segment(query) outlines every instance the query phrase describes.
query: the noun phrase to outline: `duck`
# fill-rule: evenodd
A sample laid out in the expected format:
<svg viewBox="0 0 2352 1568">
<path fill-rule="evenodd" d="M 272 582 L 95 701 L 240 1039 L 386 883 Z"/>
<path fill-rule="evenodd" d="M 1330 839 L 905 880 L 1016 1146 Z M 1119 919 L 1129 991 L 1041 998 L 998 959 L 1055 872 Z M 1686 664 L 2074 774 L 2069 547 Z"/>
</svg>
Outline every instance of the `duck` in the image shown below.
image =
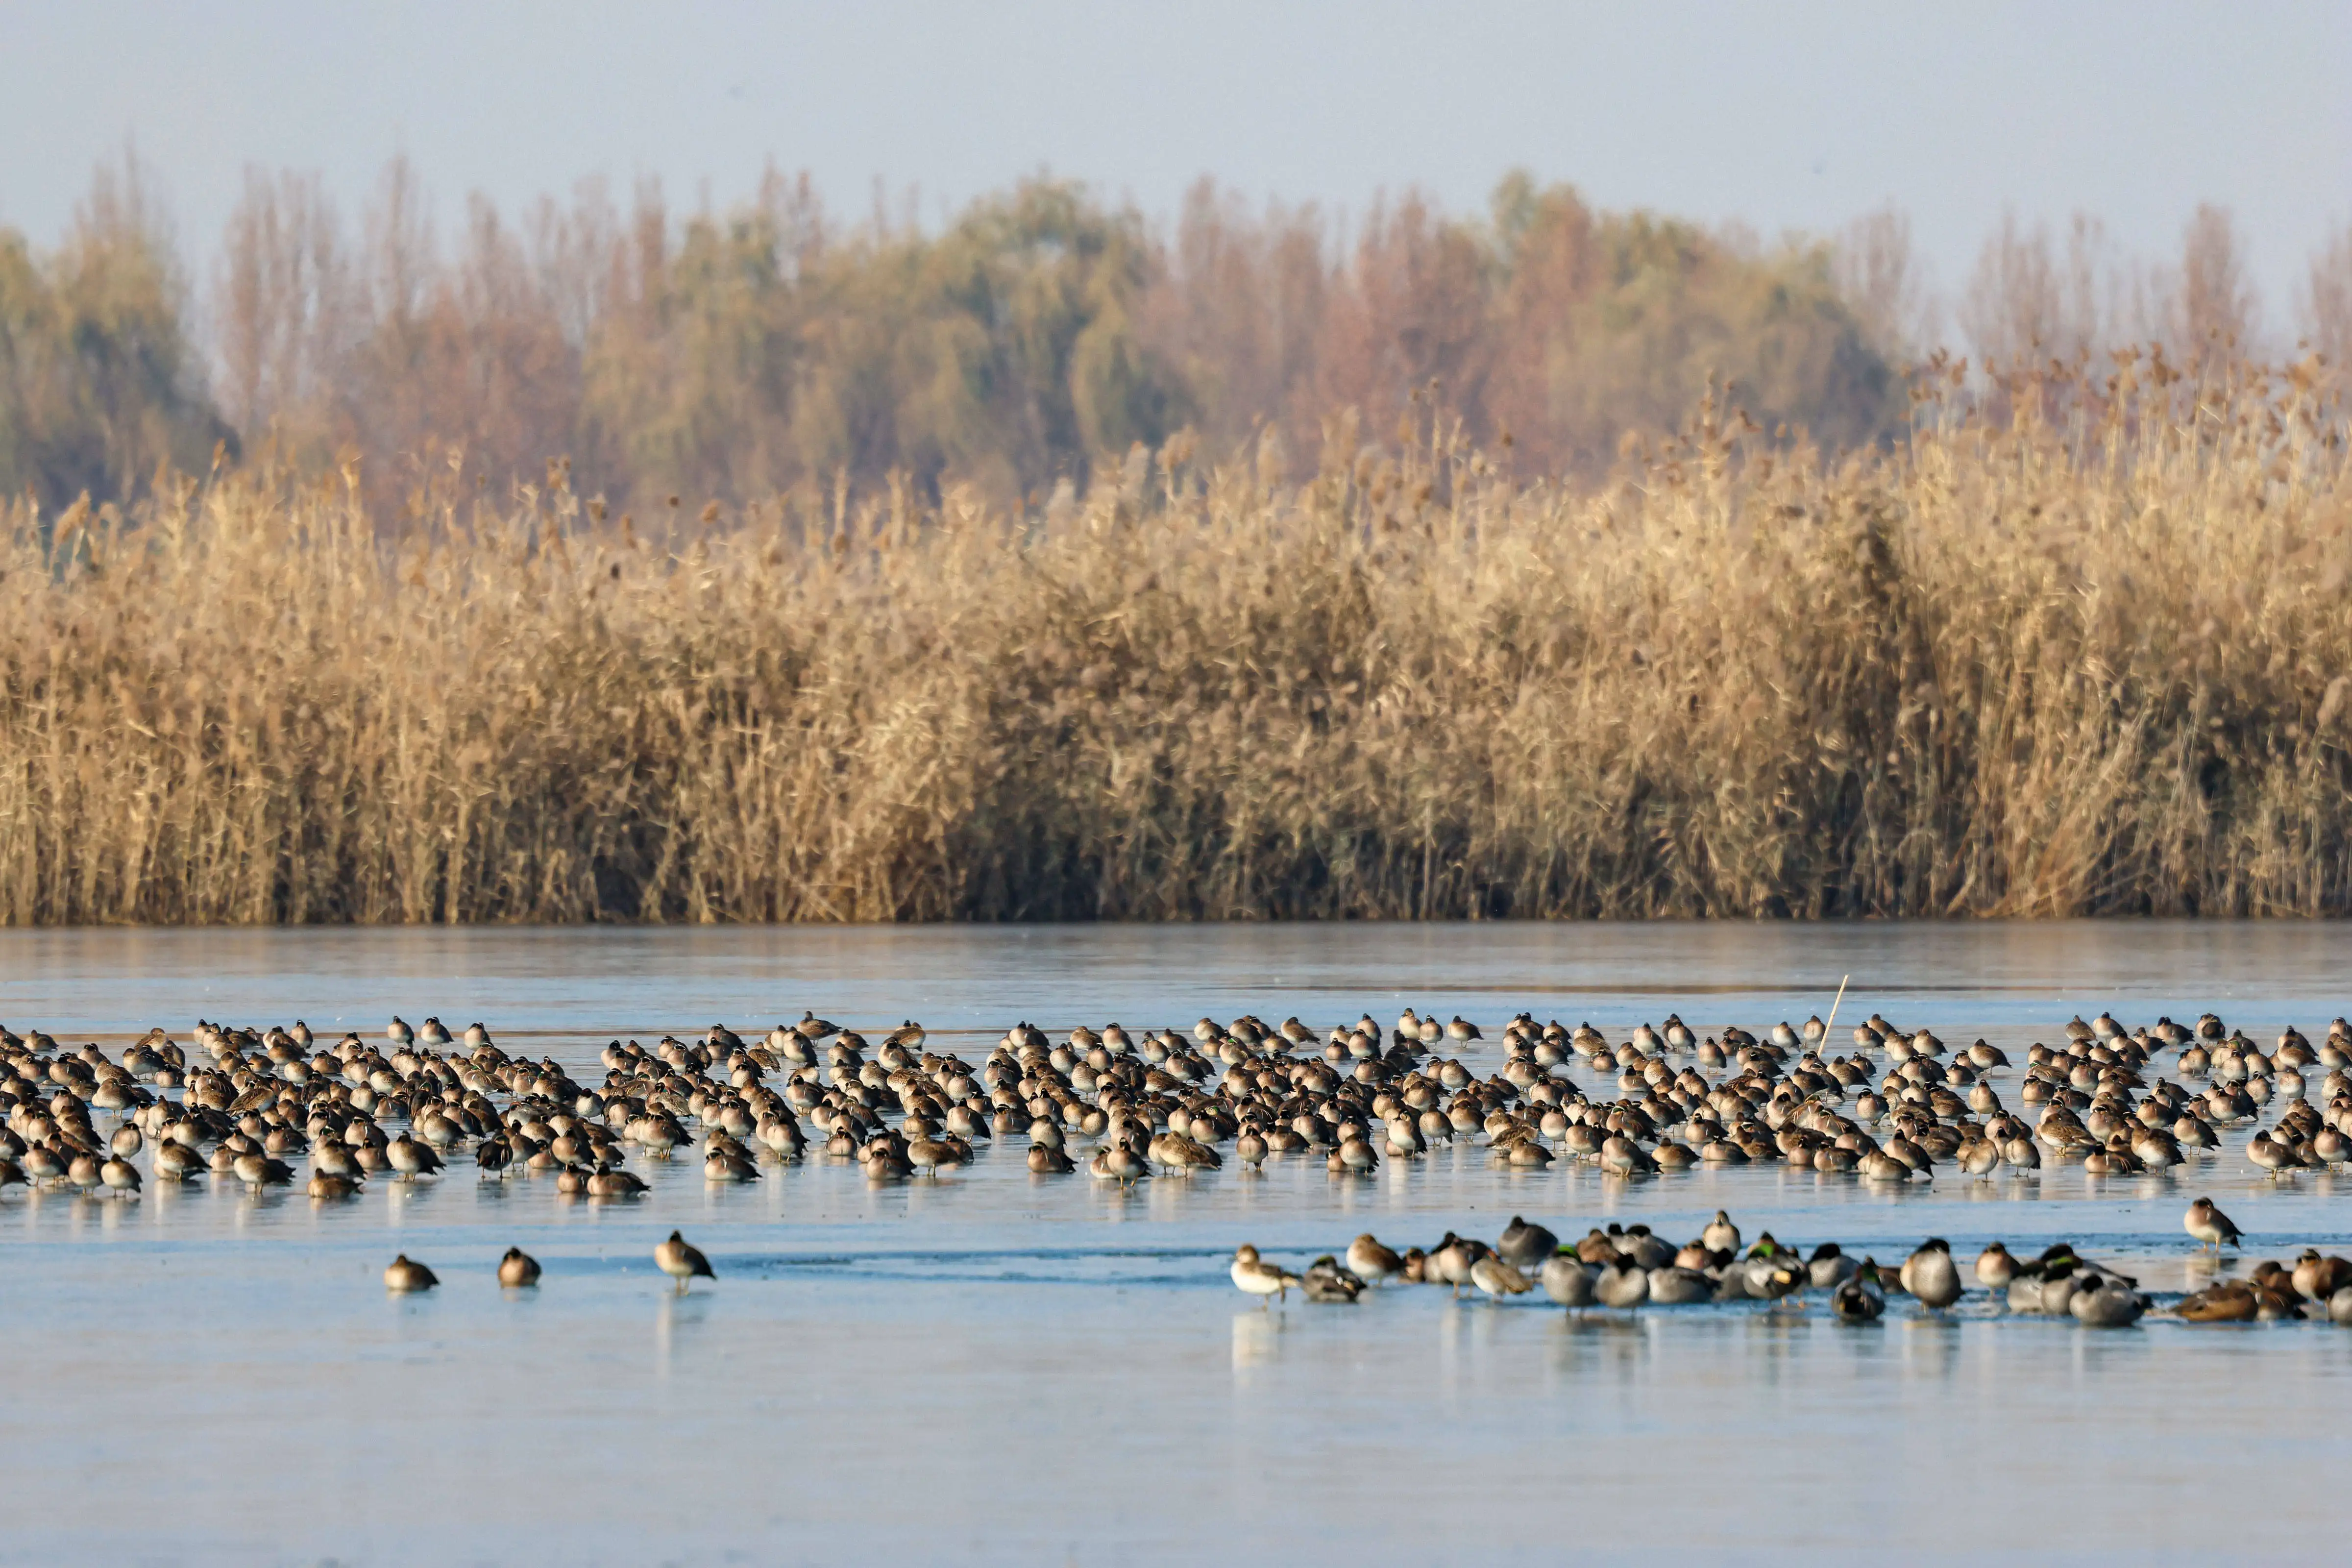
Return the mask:
<svg viewBox="0 0 2352 1568">
<path fill-rule="evenodd" d="M 1364 1233 L 1353 1240 L 1348 1248 L 1347 1260 L 1349 1268 L 1368 1282 L 1378 1284 L 1401 1274 L 1404 1266 L 1403 1259 L 1398 1253 L 1378 1242 L 1370 1233 Z"/>
<path fill-rule="evenodd" d="M 1874 1261 L 1864 1259 L 1852 1275 L 1837 1286 L 1831 1297 L 1831 1311 L 1837 1321 L 1852 1324 L 1874 1323 L 1883 1316 L 1885 1307 L 1885 1299 Z"/>
<path fill-rule="evenodd" d="M 29 1184 L 37 1186 L 45 1182 L 53 1182 L 68 1174 L 68 1163 L 44 1141 L 37 1139 L 27 1144 L 20 1156 L 21 1168 L 27 1177 Z"/>
<path fill-rule="evenodd" d="M 1776 1307 L 1780 1301 L 1803 1289 L 1808 1276 L 1807 1268 L 1790 1254 L 1783 1254 L 1776 1258 L 1756 1261 L 1750 1265 L 1743 1283 L 1747 1294 L 1753 1299 L 1763 1300 Z"/>
<path fill-rule="evenodd" d="M 2048 1315 L 2058 1315 L 2069 1312 L 2074 1296 L 2081 1290 L 2096 1288 L 2102 1278 L 2095 1268 L 2069 1262 L 2058 1262 L 2044 1269 L 2039 1281 L 2037 1310 Z"/>
<path fill-rule="evenodd" d="M 1498 1237 L 1495 1250 L 1505 1262 L 1520 1270 L 1538 1268 L 1559 1249 L 1559 1238 L 1555 1233 L 1539 1224 L 1530 1224 L 1516 1214 Z"/>
<path fill-rule="evenodd" d="M 1526 1293 L 1532 1289 L 1532 1283 L 1522 1271 L 1498 1254 L 1490 1252 L 1477 1258 L 1469 1268 L 1469 1282 L 1491 1300 Z"/>
<path fill-rule="evenodd" d="M 1602 1305 L 1616 1308 L 1634 1308 L 1645 1302 L 1649 1297 L 1649 1274 L 1631 1262 L 1621 1260 L 1603 1268 L 1593 1281 L 1593 1294 Z"/>
<path fill-rule="evenodd" d="M 1963 1140 L 1955 1152 L 1953 1158 L 1964 1173 L 1978 1180 L 1990 1181 L 1992 1173 L 2001 1162 L 2001 1151 L 1992 1141 L 1980 1137 L 1970 1137 Z"/>
<path fill-rule="evenodd" d="M 726 1150 L 714 1148 L 707 1153 L 705 1164 L 706 1183 L 723 1184 L 752 1182 L 758 1179 L 758 1171 L 749 1159 Z"/>
<path fill-rule="evenodd" d="M 2251 1163 L 2269 1173 L 2274 1182 L 2282 1173 L 2299 1164 L 2291 1144 L 2283 1140 L 2274 1140 L 2266 1132 L 2257 1131 L 2250 1141 L 2247 1149 L 2247 1157 Z"/>
<path fill-rule="evenodd" d="M 385 1162 L 400 1179 L 413 1180 L 415 1176 L 436 1173 L 444 1167 L 441 1158 L 430 1146 L 415 1139 L 404 1131 L 390 1141 L 384 1150 Z"/>
<path fill-rule="evenodd" d="M 2137 1322 L 2148 1308 L 2148 1299 L 2117 1280 L 2101 1276 L 2096 1282 L 2073 1293 L 2067 1309 L 2084 1326 L 2098 1328 L 2126 1327 Z"/>
<path fill-rule="evenodd" d="M 2294 1288 L 2304 1296 L 2316 1301 L 2329 1301 L 2338 1290 L 2352 1285 L 2352 1261 L 2338 1256 L 2323 1256 L 2315 1248 L 2306 1247 L 2299 1257 L 2292 1271 L 2291 1279 Z"/>
<path fill-rule="evenodd" d="M 2011 1311 L 2021 1313 L 2042 1313 L 2044 1282 L 2039 1271 L 2031 1274 L 2021 1271 L 2009 1284 L 2006 1290 L 2006 1304 Z M 2061 1268 L 2070 1268 L 2072 1265 L 2063 1265 Z"/>
<path fill-rule="evenodd" d="M 1026 1156 L 1027 1170 L 1035 1174 L 1068 1174 L 1076 1169 L 1075 1162 L 1059 1147 L 1044 1143 L 1032 1143 Z"/>
<path fill-rule="evenodd" d="M 1930 1237 L 1903 1264 L 1898 1277 L 1903 1289 L 1927 1308 L 1939 1310 L 1955 1303 L 1963 1293 L 1963 1286 L 1950 1256 L 1948 1244 L 1939 1237 Z"/>
<path fill-rule="evenodd" d="M 1653 1233 L 1646 1225 L 1627 1226 L 1620 1243 L 1620 1249 L 1638 1267 L 1648 1270 L 1672 1266 L 1678 1249 Z"/>
<path fill-rule="evenodd" d="M 1093 1157 L 1090 1167 L 1097 1176 L 1118 1181 L 1124 1185 L 1141 1180 L 1150 1174 L 1148 1161 L 1127 1143 L 1116 1141 L 1099 1147 Z"/>
<path fill-rule="evenodd" d="M 1589 1307 L 1596 1300 L 1596 1281 L 1600 1269 L 1570 1253 L 1558 1253 L 1544 1264 L 1539 1275 L 1539 1281 L 1547 1296 L 1554 1302 L 1572 1310 Z"/>
<path fill-rule="evenodd" d="M 2223 1247 L 2236 1247 L 2242 1246 L 2242 1232 L 2215 1205 L 2210 1197 L 2200 1196 L 2190 1205 L 2183 1218 L 2183 1228 L 2196 1240 L 2218 1252 Z"/>
<path fill-rule="evenodd" d="M 528 1288 L 538 1286 L 541 1273 L 541 1267 L 535 1259 L 517 1247 L 510 1246 L 502 1257 L 498 1267 L 498 1277 L 500 1286 L 508 1288 Z"/>
<path fill-rule="evenodd" d="M 674 1229 L 667 1239 L 657 1245 L 654 1252 L 654 1260 L 660 1270 L 677 1280 L 677 1294 L 686 1295 L 690 1279 L 695 1278 L 716 1279 L 715 1273 L 706 1257 L 698 1249 L 684 1240 L 680 1232 Z"/>
<path fill-rule="evenodd" d="M 1460 1237 L 1449 1230 L 1436 1246 L 1428 1250 L 1426 1273 L 1430 1282 L 1450 1285 L 1457 1296 L 1463 1287 L 1471 1283 L 1471 1269 L 1478 1258 L 1492 1251 L 1483 1242 Z"/>
<path fill-rule="evenodd" d="M 1341 1266 L 1334 1256 L 1327 1254 L 1318 1258 L 1308 1268 L 1300 1281 L 1302 1291 L 1308 1301 L 1327 1304 L 1352 1304 L 1365 1288 L 1365 1280 Z"/>
<path fill-rule="evenodd" d="M 1840 1286 L 1859 1271 L 1859 1264 L 1844 1255 L 1836 1242 L 1825 1242 L 1817 1247 L 1807 1264 L 1808 1279 L 1811 1288 L 1832 1289 Z"/>
<path fill-rule="evenodd" d="M 1974 1266 L 1975 1275 L 1979 1284 L 1990 1289 L 2004 1290 L 2018 1275 L 2020 1268 L 2018 1260 L 2009 1253 L 2003 1243 L 1997 1240 L 1989 1245 L 1979 1255 Z"/>
<path fill-rule="evenodd" d="M 107 1188 L 127 1195 L 136 1194 L 141 1188 L 141 1177 L 137 1169 L 126 1159 L 115 1154 L 104 1161 L 100 1167 L 100 1178 Z"/>
<path fill-rule="evenodd" d="M 1662 1305 L 1681 1305 L 1707 1301 L 1713 1298 L 1717 1285 L 1704 1272 L 1676 1265 L 1647 1271 L 1648 1286 L 1647 1300 Z"/>
<path fill-rule="evenodd" d="M 1233 1283 L 1244 1292 L 1259 1297 L 1263 1307 L 1273 1298 L 1286 1300 L 1287 1289 L 1303 1286 L 1304 1280 L 1263 1259 L 1255 1245 L 1245 1244 L 1236 1248 L 1229 1271 Z"/>
<path fill-rule="evenodd" d="M 2262 1307 L 2255 1288 L 2242 1280 L 2223 1280 L 2185 1296 L 2174 1310 L 2178 1315 L 2190 1321 L 2208 1322 L 2254 1321 Z"/>
<path fill-rule="evenodd" d="M 387 1290 L 399 1293 L 430 1290 L 438 1285 L 437 1278 L 429 1268 L 401 1254 L 383 1270 L 383 1282 Z"/>
<path fill-rule="evenodd" d="M 935 1138 L 919 1136 L 908 1140 L 906 1150 L 906 1161 L 915 1171 L 925 1173 L 936 1180 L 941 1168 L 967 1164 L 971 1157 L 970 1146 L 961 1144 L 961 1141 L 947 1137 Z"/>
<path fill-rule="evenodd" d="M 346 1200 L 357 1196 L 361 1190 L 360 1183 L 350 1177 L 337 1173 L 315 1171 L 307 1185 L 308 1194 L 311 1199 L 323 1202 Z"/>
<path fill-rule="evenodd" d="M 291 1184 L 293 1177 L 292 1168 L 287 1163 L 257 1152 L 251 1152 L 236 1155 L 234 1163 L 235 1174 L 250 1187 L 257 1188 L 265 1186 Z"/>
<path fill-rule="evenodd" d="M 623 1171 L 615 1166 L 597 1166 L 588 1176 L 588 1195 L 595 1199 L 632 1199 L 645 1192 L 645 1180 L 634 1171 Z"/>
</svg>

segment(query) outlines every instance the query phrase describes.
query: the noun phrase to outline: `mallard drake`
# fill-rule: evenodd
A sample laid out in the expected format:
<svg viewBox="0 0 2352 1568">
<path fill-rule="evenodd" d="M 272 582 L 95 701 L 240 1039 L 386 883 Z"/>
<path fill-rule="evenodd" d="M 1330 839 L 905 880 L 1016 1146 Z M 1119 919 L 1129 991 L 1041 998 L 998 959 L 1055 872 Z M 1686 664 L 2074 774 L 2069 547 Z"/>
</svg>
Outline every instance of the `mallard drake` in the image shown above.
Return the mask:
<svg viewBox="0 0 2352 1568">
<path fill-rule="evenodd" d="M 1841 1322 L 1858 1324 L 1875 1321 L 1884 1314 L 1885 1299 L 1874 1262 L 1865 1259 L 1850 1277 L 1837 1286 L 1831 1298 L 1832 1314 Z"/>
<path fill-rule="evenodd" d="M 1748 1297 L 1775 1304 L 1803 1289 L 1809 1276 L 1807 1267 L 1790 1252 L 1771 1258 L 1754 1260 L 1749 1263 L 1742 1283 Z"/>
<path fill-rule="evenodd" d="M 1365 1280 L 1341 1266 L 1333 1255 L 1323 1255 L 1310 1264 L 1300 1281 L 1303 1293 L 1309 1301 L 1328 1304 L 1352 1304 L 1365 1287 Z"/>
</svg>

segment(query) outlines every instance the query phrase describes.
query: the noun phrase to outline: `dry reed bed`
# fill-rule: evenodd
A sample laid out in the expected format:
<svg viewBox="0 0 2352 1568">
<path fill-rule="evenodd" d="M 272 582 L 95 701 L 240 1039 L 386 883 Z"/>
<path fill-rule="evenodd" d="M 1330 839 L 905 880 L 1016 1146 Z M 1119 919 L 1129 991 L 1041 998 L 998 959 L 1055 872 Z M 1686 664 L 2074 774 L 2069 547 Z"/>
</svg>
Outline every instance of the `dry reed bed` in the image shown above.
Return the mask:
<svg viewBox="0 0 2352 1568">
<path fill-rule="evenodd" d="M 2280 376 L 2198 394 L 2180 385 L 2018 397 L 2074 410 L 2061 422 L 1926 409 L 1906 450 L 1831 468 L 1706 426 L 1593 495 L 1517 482 L 1445 443 L 1336 457 L 1303 489 L 1244 462 L 1197 471 L 1174 450 L 1026 521 L 895 499 L 849 512 L 769 508 L 671 552 L 589 520 L 560 487 L 492 518 L 443 499 L 433 536 L 382 542 L 343 483 L 179 482 L 130 521 L 15 516 L 0 596 L 0 916 L 10 922 L 735 920 L 2338 912 L 2352 903 L 2346 755 L 2352 512 L 2340 416 Z"/>
</svg>

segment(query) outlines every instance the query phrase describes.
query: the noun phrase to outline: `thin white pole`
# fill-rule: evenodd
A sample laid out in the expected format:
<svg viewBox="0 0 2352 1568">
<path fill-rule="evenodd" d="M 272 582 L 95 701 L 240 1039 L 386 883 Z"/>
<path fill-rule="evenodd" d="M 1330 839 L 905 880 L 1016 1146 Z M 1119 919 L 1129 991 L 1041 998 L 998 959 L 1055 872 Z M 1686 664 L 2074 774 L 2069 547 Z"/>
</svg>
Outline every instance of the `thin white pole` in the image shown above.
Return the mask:
<svg viewBox="0 0 2352 1568">
<path fill-rule="evenodd" d="M 1843 978 L 1839 991 L 1827 1024 L 1824 1029 L 1823 1045 L 1833 1048 L 1833 1030 L 1836 1015 L 1851 977 L 1849 973 Z"/>
</svg>

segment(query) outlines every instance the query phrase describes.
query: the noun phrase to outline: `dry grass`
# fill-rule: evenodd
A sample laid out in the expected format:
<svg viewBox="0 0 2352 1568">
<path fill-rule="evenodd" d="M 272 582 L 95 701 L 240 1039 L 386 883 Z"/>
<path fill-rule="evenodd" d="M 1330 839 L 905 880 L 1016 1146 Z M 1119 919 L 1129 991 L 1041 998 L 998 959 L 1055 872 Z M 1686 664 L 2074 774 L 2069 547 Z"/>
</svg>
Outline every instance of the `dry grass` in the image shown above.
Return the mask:
<svg viewBox="0 0 2352 1568">
<path fill-rule="evenodd" d="M 2340 912 L 2352 903 L 2352 799 L 2347 794 L 2352 502 L 2340 413 L 2286 375 L 2198 391 L 2141 365 L 2121 386 L 2021 385 L 2008 404 L 2071 412 L 2009 421 L 1930 401 L 1906 450 L 1832 469 L 1706 426 L 1593 495 L 1516 481 L 1450 443 L 1333 456 L 1312 485 L 1287 486 L 1276 461 L 1198 469 L 1174 449 L 1025 521 L 898 499 L 824 516 L 754 511 L 670 552 L 592 521 L 561 486 L 495 518 L 428 496 L 436 533 L 384 545 L 344 484 L 184 483 L 133 519 L 15 516 L 0 595 L 0 918 L 11 922 L 737 920 Z"/>
</svg>

